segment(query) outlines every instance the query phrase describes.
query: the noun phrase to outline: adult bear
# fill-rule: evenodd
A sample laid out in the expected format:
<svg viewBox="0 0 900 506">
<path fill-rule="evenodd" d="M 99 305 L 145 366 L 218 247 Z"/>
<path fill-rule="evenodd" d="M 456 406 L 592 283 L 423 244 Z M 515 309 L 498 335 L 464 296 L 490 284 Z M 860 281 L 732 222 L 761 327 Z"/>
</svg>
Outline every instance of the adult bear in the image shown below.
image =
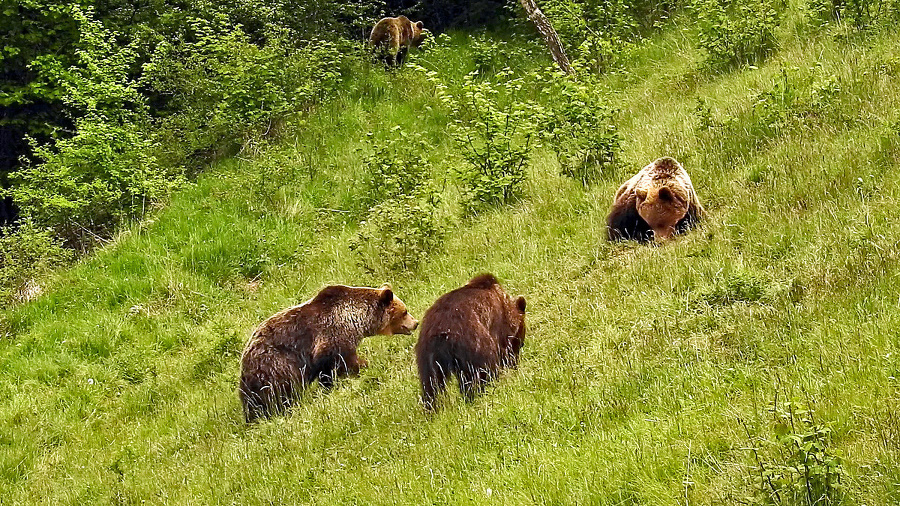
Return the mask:
<svg viewBox="0 0 900 506">
<path fill-rule="evenodd" d="M 421 20 L 414 23 L 405 16 L 395 17 L 386 17 L 382 19 L 373 27 L 369 39 L 369 45 L 381 54 L 387 66 L 400 66 L 404 62 L 410 46 L 417 47 L 425 39 L 424 24 Z"/>
<path fill-rule="evenodd" d="M 695 226 L 706 215 L 687 173 L 676 160 L 670 157 L 664 157 L 656 160 L 645 167 L 620 187 L 615 196 L 612 208 L 607 219 L 607 234 L 610 241 L 629 239 L 645 242 L 666 240 Z"/>
<path fill-rule="evenodd" d="M 243 352 L 239 393 L 247 422 L 282 412 L 290 406 L 301 389 L 316 380 L 326 388 L 330 388 L 336 376 L 355 374 L 368 364 L 357 355 L 357 347 L 364 337 L 375 335 L 409 334 L 419 324 L 408 312 L 404 303 L 393 295 L 390 285 L 386 284 L 379 288 L 353 287 L 338 285 L 325 287 L 312 299 L 300 305 L 283 310 L 270 317 L 255 330 Z"/>
<path fill-rule="evenodd" d="M 421 386 L 422 400 L 427 410 L 434 410 L 436 397 L 444 390 L 449 374 L 456 376 L 461 393 L 469 400 L 505 367 L 516 368 L 520 351 L 524 343 L 526 302 L 523 296 L 514 299 L 507 294 L 492 274 L 482 274 L 472 279 L 464 286 L 441 296 L 426 312 L 422 320 L 422 327 L 415 349 Z"/>
</svg>

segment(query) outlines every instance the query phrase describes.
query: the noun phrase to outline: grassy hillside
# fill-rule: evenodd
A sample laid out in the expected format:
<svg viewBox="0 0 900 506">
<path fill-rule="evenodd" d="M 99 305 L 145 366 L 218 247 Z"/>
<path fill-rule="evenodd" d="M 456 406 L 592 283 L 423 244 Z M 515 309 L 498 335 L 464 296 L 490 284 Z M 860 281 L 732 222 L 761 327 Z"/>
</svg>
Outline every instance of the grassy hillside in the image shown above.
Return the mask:
<svg viewBox="0 0 900 506">
<path fill-rule="evenodd" d="M 344 96 L 285 126 L 281 143 L 249 146 L 239 156 L 218 163 L 169 203 L 92 256 L 46 282 L 44 296 L 0 313 L 0 502 L 19 503 L 428 503 L 731 504 L 748 502 L 798 504 L 827 495 L 819 504 L 886 504 L 900 501 L 900 355 L 900 259 L 898 254 L 900 183 L 892 174 L 900 155 L 900 35 L 782 26 L 779 51 L 758 66 L 713 74 L 702 70 L 691 23 L 683 19 L 640 47 L 623 68 L 604 77 L 598 88 L 618 110 L 624 166 L 587 188 L 563 175 L 550 149 L 538 149 L 527 171 L 526 197 L 510 206 L 461 218 L 453 171 L 464 163 L 447 129 L 451 114 L 419 72 L 409 68 L 394 74 L 362 67 Z M 529 331 L 519 370 L 510 372 L 471 405 L 451 394 L 438 414 L 427 418 L 420 409 L 412 349 L 416 336 L 369 337 L 360 349 L 371 365 L 357 378 L 342 380 L 330 394 L 312 387 L 289 416 L 246 427 L 235 391 L 242 345 L 256 324 L 283 307 L 307 299 L 325 284 L 373 285 L 388 280 L 417 317 L 440 295 L 483 271 L 495 272 L 510 293 L 527 297 Z M 395 125 L 426 138 L 447 231 L 444 246 L 424 257 L 417 270 L 386 278 L 366 272 L 349 248 L 359 224 L 352 205 L 359 198 L 368 131 L 385 140 Z M 631 173 L 663 154 L 677 157 L 689 171 L 710 216 L 703 228 L 662 247 L 606 243 L 605 216 L 615 190 Z M 475 67 L 478 50 L 464 33 L 420 57 L 417 62 L 450 84 Z M 524 48 L 510 61 L 515 69 L 548 64 Z"/>
</svg>

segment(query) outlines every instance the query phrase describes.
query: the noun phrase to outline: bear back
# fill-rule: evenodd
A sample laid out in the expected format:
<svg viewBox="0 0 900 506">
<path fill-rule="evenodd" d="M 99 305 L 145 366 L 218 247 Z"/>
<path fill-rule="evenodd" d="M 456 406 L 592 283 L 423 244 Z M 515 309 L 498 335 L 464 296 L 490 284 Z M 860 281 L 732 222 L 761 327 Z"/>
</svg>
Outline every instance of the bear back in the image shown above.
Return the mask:
<svg viewBox="0 0 900 506">
<path fill-rule="evenodd" d="M 473 278 L 465 285 L 439 297 L 423 316 L 420 334 L 415 350 L 422 391 L 422 400 L 428 410 L 433 408 L 436 395 L 443 390 L 448 376 L 456 375 L 461 392 L 469 399 L 505 367 L 517 367 L 519 354 L 524 343 L 526 303 L 524 297 L 511 298 L 492 274 L 482 274 Z"/>
</svg>

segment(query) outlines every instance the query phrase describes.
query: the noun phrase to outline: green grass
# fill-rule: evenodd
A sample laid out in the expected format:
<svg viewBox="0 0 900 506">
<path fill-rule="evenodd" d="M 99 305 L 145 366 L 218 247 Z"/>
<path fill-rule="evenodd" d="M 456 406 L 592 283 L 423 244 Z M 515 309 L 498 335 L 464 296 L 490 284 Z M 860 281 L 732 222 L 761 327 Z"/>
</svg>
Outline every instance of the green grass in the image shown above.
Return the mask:
<svg viewBox="0 0 900 506">
<path fill-rule="evenodd" d="M 446 129 L 449 114 L 415 73 L 363 69 L 344 96 L 285 128 L 284 138 L 215 165 L 164 207 L 76 266 L 53 277 L 41 298 L 0 312 L 0 502 L 19 503 L 429 503 L 728 504 L 760 500 L 771 491 L 758 469 L 789 465 L 791 456 L 777 436 L 806 431 L 801 423 L 787 429 L 770 406 L 792 400 L 812 411 L 812 424 L 831 427 L 828 454 L 842 459 L 842 504 L 886 504 L 900 501 L 900 340 L 899 182 L 892 173 L 900 158 L 900 37 L 895 32 L 838 39 L 829 34 L 783 29 L 780 51 L 759 67 L 710 76 L 698 71 L 700 58 L 688 27 L 675 24 L 637 50 L 629 65 L 599 83 L 617 108 L 626 166 L 587 189 L 561 176 L 555 157 L 541 149 L 530 167 L 525 199 L 516 205 L 464 219 L 451 216 L 457 192 L 450 174 L 461 158 Z M 511 293 L 528 298 L 528 335 L 519 370 L 507 374 L 471 405 L 451 394 L 438 414 L 428 417 L 421 411 L 412 350 L 416 336 L 369 337 L 360 348 L 371 365 L 357 378 L 341 380 L 331 394 L 311 388 L 290 415 L 246 427 L 235 391 L 243 342 L 260 320 L 332 283 L 376 285 L 388 280 L 417 317 L 440 295 L 484 270 L 497 274 Z M 445 189 L 448 239 L 417 271 L 382 280 L 363 272 L 347 247 L 358 225 L 343 212 L 354 202 L 367 131 L 383 134 L 395 125 L 423 133 L 435 147 L 429 156 Z M 605 242 L 605 216 L 617 186 L 641 166 L 662 155 L 674 155 L 686 166 L 711 217 L 702 228 L 661 248 Z M 451 81 L 473 68 L 470 43 L 459 33 L 448 48 L 420 55 L 419 62 Z M 759 100 L 787 79 L 797 100 Z M 839 90 L 818 103 L 812 90 L 831 79 Z M 708 104 L 713 125 L 702 129 L 697 98 Z M 807 504 L 785 487 L 778 496 L 787 503 Z"/>
</svg>

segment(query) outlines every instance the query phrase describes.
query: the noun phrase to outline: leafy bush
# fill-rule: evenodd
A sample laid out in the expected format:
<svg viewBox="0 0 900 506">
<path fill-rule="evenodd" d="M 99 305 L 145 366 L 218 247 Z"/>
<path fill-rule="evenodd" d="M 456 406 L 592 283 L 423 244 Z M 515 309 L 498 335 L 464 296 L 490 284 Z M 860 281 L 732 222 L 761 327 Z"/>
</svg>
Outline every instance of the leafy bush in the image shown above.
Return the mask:
<svg viewBox="0 0 900 506">
<path fill-rule="evenodd" d="M 32 164 L 12 175 L 13 181 L 17 183 L 10 192 L 23 214 L 53 228 L 57 235 L 73 245 L 83 244 L 86 239 L 111 235 L 116 225 L 130 218 L 140 216 L 150 203 L 166 196 L 179 181 L 178 172 L 162 170 L 150 154 L 153 144 L 139 128 L 132 124 L 112 124 L 93 114 L 76 122 L 78 131 L 74 137 L 62 140 L 53 145 L 35 146 L 35 158 L 41 162 Z"/>
<path fill-rule="evenodd" d="M 450 107 L 455 120 L 452 126 L 453 137 L 461 148 L 466 166 L 457 170 L 458 177 L 463 186 L 463 207 L 468 215 L 486 208 L 509 203 L 521 196 L 526 178 L 526 169 L 538 131 L 535 119 L 541 114 L 541 106 L 522 97 L 523 79 L 511 77 L 508 68 L 497 74 L 498 83 L 476 80 L 476 73 L 470 73 L 464 77 L 458 94 L 443 93 L 443 97 Z"/>
<path fill-rule="evenodd" d="M 435 202 L 422 200 L 415 196 L 401 195 L 381 202 L 370 209 L 357 234 L 351 242 L 350 249 L 357 254 L 358 263 L 366 272 L 378 276 L 383 276 L 403 272 L 414 271 L 428 255 L 439 249 L 443 245 L 444 231 L 437 213 Z"/>
<path fill-rule="evenodd" d="M 152 154 L 154 144 L 146 134 L 149 116 L 145 100 L 129 77 L 130 67 L 135 64 L 136 54 L 132 47 L 119 45 L 114 35 L 91 17 L 91 13 L 72 5 L 66 12 L 79 22 L 81 35 L 76 52 L 77 63 L 67 68 L 56 59 L 47 57 L 36 58 L 33 65 L 61 94 L 61 100 L 76 114 L 74 136 L 43 144 L 32 141 L 33 157 L 23 169 L 10 176 L 14 185 L 9 192 L 23 215 L 54 228 L 56 234 L 71 243 L 82 243 L 85 236 L 110 235 L 114 226 L 127 218 L 139 215 L 150 202 L 163 198 L 178 181 L 179 171 L 161 169 Z"/>
<path fill-rule="evenodd" d="M 759 302 L 766 294 L 767 283 L 757 275 L 747 271 L 737 271 L 718 278 L 713 286 L 701 294 L 701 298 L 711 305 L 724 305 L 739 302 Z"/>
<path fill-rule="evenodd" d="M 317 101 L 329 96 L 337 87 L 344 58 L 334 43 L 323 41 L 308 41 L 302 48 L 294 48 L 279 40 L 274 40 L 261 47 L 252 43 L 244 32 L 237 29 L 222 35 L 219 27 L 200 19 L 191 21 L 192 35 L 176 43 L 162 42 L 144 68 L 143 84 L 169 99 L 165 109 L 173 112 L 160 118 L 158 138 L 167 147 L 166 164 L 175 165 L 183 163 L 193 155 L 203 154 L 231 143 L 242 143 L 252 132 L 267 133 L 287 114 L 303 111 Z"/>
<path fill-rule="evenodd" d="M 372 152 L 365 157 L 363 162 L 366 179 L 361 182 L 361 191 L 358 199 L 359 211 L 365 212 L 381 202 L 406 196 L 427 196 L 434 193 L 431 184 L 433 168 L 426 155 L 432 150 L 419 133 L 408 133 L 399 126 L 394 126 L 386 139 L 379 139 L 371 132 L 367 134 L 367 143 Z"/>
<path fill-rule="evenodd" d="M 679 1 L 643 0 L 632 1 L 618 0 L 545 0 L 539 5 L 552 22 L 573 61 L 573 66 L 593 72 L 603 72 L 617 65 L 629 51 L 635 42 L 651 29 L 656 27 L 670 15 L 679 5 Z"/>
<path fill-rule="evenodd" d="M 508 65 L 508 61 L 502 61 L 509 55 L 510 49 L 509 44 L 504 41 L 500 41 L 481 35 L 473 38 L 472 43 L 472 58 L 477 72 L 483 74 L 492 74 L 504 68 Z"/>
<path fill-rule="evenodd" d="M 34 279 L 71 259 L 73 252 L 62 247 L 53 236 L 52 229 L 40 229 L 31 221 L 25 221 L 15 230 L 10 229 L 0 230 L 0 302 L 7 302 L 17 297 L 28 298 L 29 286 L 35 291 Z"/>
<path fill-rule="evenodd" d="M 720 163 L 732 163 L 756 149 L 763 148 L 772 140 L 787 132 L 803 127 L 817 127 L 830 124 L 841 126 L 848 124 L 855 113 L 852 107 L 842 101 L 846 94 L 838 77 L 824 72 L 817 66 L 804 71 L 796 68 L 784 69 L 774 77 L 770 87 L 753 95 L 750 107 L 737 111 L 725 111 L 715 114 L 710 106 L 700 98 L 694 115 L 701 138 L 714 144 L 707 149 L 711 156 L 717 157 Z"/>
<path fill-rule="evenodd" d="M 621 164 L 621 138 L 613 120 L 614 112 L 603 100 L 602 95 L 588 80 L 575 81 L 560 74 L 552 74 L 544 78 L 544 89 L 552 98 L 547 113 L 547 119 L 544 123 L 551 147 L 556 153 L 562 168 L 561 173 L 578 181 L 586 186 L 596 181 L 604 174 L 615 170 Z"/>
<path fill-rule="evenodd" d="M 859 30 L 868 28 L 881 21 L 886 21 L 900 13 L 900 3 L 896 0 L 809 0 L 807 9 L 812 15 L 813 20 L 821 24 L 831 21 L 837 21 L 846 23 Z"/>
<path fill-rule="evenodd" d="M 748 123 L 748 130 L 757 138 L 764 139 L 773 137 L 781 133 L 789 124 L 790 120 L 799 113 L 801 105 L 801 91 L 796 80 L 782 69 L 781 78 L 774 83 L 771 89 L 761 92 L 756 96 L 750 113 L 751 119 Z"/>
<path fill-rule="evenodd" d="M 831 430 L 827 425 L 815 422 L 811 411 L 793 402 L 772 405 L 769 409 L 774 419 L 775 438 L 759 438 L 758 443 L 751 446 L 757 466 L 756 471 L 756 499 L 762 504 L 791 505 L 823 505 L 840 504 L 844 496 L 844 487 L 841 481 L 845 473 L 841 458 L 832 451 Z"/>
<path fill-rule="evenodd" d="M 338 22 L 345 17 L 369 24 L 384 4 L 378 0 L 348 4 L 335 1 L 252 0 L 200 1 L 186 4 L 163 0 L 148 3 L 33 0 L 0 11 L 0 30 L 9 35 L 0 47 L 4 68 L 0 91 L 0 114 L 9 120 L 11 141 L 0 148 L 0 156 L 14 160 L 25 154 L 28 162 L 6 168 L 0 177 L 23 215 L 53 227 L 70 244 L 84 244 L 90 235 L 109 236 L 122 220 L 140 215 L 149 203 L 164 198 L 180 181 L 186 165 L 235 148 L 253 133 L 271 133 L 285 115 L 306 110 L 312 103 L 327 96 L 339 80 L 344 56 L 352 44 L 341 38 L 357 28 Z M 331 42 L 308 39 L 312 33 Z"/>
<path fill-rule="evenodd" d="M 440 248 L 443 242 L 444 229 L 438 216 L 438 193 L 432 181 L 433 166 L 425 155 L 432 150 L 419 133 L 406 133 L 399 125 L 390 130 L 388 139 L 378 140 L 372 132 L 368 134 L 367 144 L 372 151 L 363 159 L 367 178 L 362 184 L 358 205 L 365 210 L 365 216 L 355 237 L 351 240 L 350 249 L 357 254 L 358 263 L 367 273 L 383 276 L 415 270 L 428 254 Z"/>
<path fill-rule="evenodd" d="M 712 69 L 718 70 L 742 64 L 751 64 L 764 58 L 776 49 L 777 41 L 775 31 L 782 14 L 783 6 L 779 0 L 765 0 L 761 1 L 747 0 L 697 0 L 693 7 L 699 26 L 698 47 L 707 53 L 705 65 Z"/>
</svg>

